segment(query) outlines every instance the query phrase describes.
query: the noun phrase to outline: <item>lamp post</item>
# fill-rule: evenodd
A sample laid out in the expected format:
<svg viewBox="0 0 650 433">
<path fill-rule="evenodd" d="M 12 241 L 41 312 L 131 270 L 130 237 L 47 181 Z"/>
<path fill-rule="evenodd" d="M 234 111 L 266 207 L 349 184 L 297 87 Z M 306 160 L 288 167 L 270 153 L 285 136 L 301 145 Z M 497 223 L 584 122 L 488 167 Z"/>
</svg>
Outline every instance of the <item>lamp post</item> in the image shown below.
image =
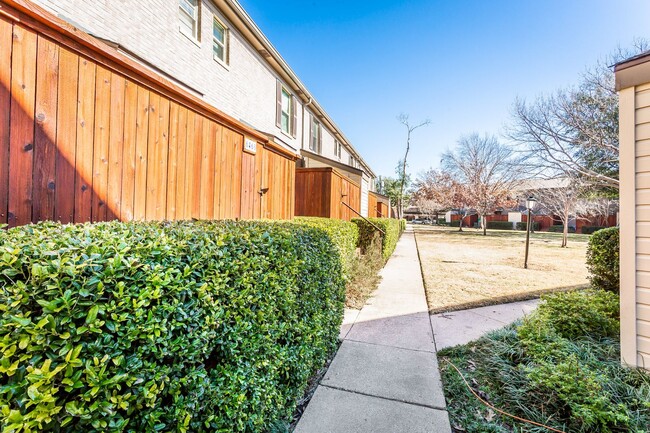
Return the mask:
<svg viewBox="0 0 650 433">
<path fill-rule="evenodd" d="M 537 200 L 533 196 L 529 196 L 526 201 L 526 206 L 528 211 L 527 224 L 526 238 L 525 253 L 525 257 L 524 268 L 527 269 L 528 267 L 529 245 L 530 234 L 531 228 L 531 213 L 537 204 Z"/>
</svg>

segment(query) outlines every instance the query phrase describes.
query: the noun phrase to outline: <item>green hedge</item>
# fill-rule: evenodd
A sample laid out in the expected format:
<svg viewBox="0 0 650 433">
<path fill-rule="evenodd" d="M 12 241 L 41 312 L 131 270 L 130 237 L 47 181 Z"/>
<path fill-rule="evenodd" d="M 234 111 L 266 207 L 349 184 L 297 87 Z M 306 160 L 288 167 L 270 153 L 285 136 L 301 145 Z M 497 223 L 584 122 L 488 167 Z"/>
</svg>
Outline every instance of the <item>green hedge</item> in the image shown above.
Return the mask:
<svg viewBox="0 0 650 433">
<path fill-rule="evenodd" d="M 384 260 L 388 260 L 394 251 L 401 233 L 401 221 L 397 219 L 377 218 L 368 218 L 370 222 L 384 231 L 385 235 L 381 234 L 370 224 L 365 220 L 360 218 L 356 218 L 351 221 L 359 227 L 359 245 L 363 254 L 365 254 L 367 250 L 372 243 L 373 237 L 378 235 L 381 237 L 382 253 Z"/>
<path fill-rule="evenodd" d="M 400 233 L 402 233 L 406 230 L 407 226 L 407 221 L 405 219 L 401 219 L 400 222 Z"/>
<path fill-rule="evenodd" d="M 246 222 L 184 223 L 109 223 L 73 226 L 48 223 L 0 231 L 0 353 L 0 418 L 4 431 L 112 432 L 116 431 L 231 432 L 265 432 L 273 421 L 290 417 L 310 378 L 336 347 L 343 310 L 344 286 L 338 254 L 325 232 L 293 223 Z"/>
<path fill-rule="evenodd" d="M 520 222 L 516 223 L 516 230 L 522 231 L 526 231 L 527 229 L 527 223 L 525 222 Z M 540 229 L 540 223 L 538 222 L 532 222 L 532 231 L 539 231 Z"/>
<path fill-rule="evenodd" d="M 583 226 L 581 229 L 581 233 L 584 234 L 592 234 L 596 232 L 604 229 L 608 227 L 600 226 Z"/>
<path fill-rule="evenodd" d="M 340 254 L 345 277 L 349 279 L 352 271 L 357 260 L 356 251 L 359 239 L 359 229 L 357 225 L 351 222 L 340 220 L 326 218 L 312 217 L 297 217 L 293 220 L 298 223 L 324 230 L 330 237 Z"/>
<path fill-rule="evenodd" d="M 513 230 L 513 224 L 512 222 L 504 221 L 488 221 L 487 226 L 488 229 L 507 230 Z"/>
<path fill-rule="evenodd" d="M 613 227 L 600 230 L 593 234 L 589 240 L 587 252 L 587 266 L 591 274 L 591 284 L 596 288 L 618 293 L 620 284 L 619 255 L 619 227 Z"/>
</svg>

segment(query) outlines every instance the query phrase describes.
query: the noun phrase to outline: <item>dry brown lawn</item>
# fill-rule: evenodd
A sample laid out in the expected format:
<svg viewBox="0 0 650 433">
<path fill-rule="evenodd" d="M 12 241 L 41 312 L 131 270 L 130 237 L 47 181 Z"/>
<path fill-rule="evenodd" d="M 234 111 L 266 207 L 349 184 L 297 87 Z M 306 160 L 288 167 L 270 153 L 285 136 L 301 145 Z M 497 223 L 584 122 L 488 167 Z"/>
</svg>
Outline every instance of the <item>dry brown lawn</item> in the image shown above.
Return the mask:
<svg viewBox="0 0 650 433">
<path fill-rule="evenodd" d="M 533 298 L 545 292 L 570 289 L 588 285 L 588 273 L 585 262 L 588 235 L 570 235 L 568 248 L 560 248 L 561 234 L 551 233 L 535 233 L 531 235 L 530 251 L 527 271 L 523 268 L 526 233 L 513 231 L 489 231 L 485 237 L 475 229 L 465 229 L 461 233 L 455 228 L 420 226 L 415 229 L 429 305 L 430 312 L 441 312 Z"/>
</svg>

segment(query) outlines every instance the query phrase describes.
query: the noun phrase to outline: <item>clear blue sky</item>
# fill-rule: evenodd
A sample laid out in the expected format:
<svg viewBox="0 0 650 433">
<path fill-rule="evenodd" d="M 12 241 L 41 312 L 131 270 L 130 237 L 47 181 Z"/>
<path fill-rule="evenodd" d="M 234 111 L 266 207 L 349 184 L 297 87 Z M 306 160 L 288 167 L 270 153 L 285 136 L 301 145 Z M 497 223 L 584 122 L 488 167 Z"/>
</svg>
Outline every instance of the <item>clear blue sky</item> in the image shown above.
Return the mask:
<svg viewBox="0 0 650 433">
<path fill-rule="evenodd" d="M 415 133 L 408 169 L 414 175 L 438 164 L 442 153 L 454 145 L 460 136 L 473 132 L 500 134 L 509 121 L 512 104 L 517 97 L 531 99 L 577 83 L 582 71 L 620 46 L 628 47 L 636 36 L 650 39 L 650 0 L 419 0 L 399 1 L 377 0 L 239 0 L 285 59 L 378 175 L 394 176 L 394 168 L 404 152 L 405 130 L 395 119 L 401 112 L 409 114 L 413 122 L 431 118 L 432 125 Z"/>
</svg>

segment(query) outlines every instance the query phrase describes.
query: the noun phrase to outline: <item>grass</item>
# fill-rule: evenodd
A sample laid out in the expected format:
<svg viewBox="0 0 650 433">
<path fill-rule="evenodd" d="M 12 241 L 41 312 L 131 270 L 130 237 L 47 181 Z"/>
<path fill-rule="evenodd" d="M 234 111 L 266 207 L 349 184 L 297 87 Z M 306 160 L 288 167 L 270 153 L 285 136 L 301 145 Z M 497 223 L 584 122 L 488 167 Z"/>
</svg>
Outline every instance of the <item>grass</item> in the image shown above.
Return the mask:
<svg viewBox="0 0 650 433">
<path fill-rule="evenodd" d="M 416 226 L 415 230 L 430 311 L 435 313 L 530 299 L 548 292 L 586 287 L 588 283 L 588 273 L 585 263 L 588 235 L 570 234 L 568 248 L 560 248 L 562 233 L 532 233 L 531 237 L 528 270 L 523 269 L 525 242 L 525 232 L 489 230 L 487 237 L 475 229 L 465 229 L 460 233 L 457 228 Z"/>
<path fill-rule="evenodd" d="M 467 345 L 439 351 L 441 372 L 451 421 L 455 432 L 480 433 L 525 432 L 538 433 L 551 431 L 524 423 L 502 415 L 478 401 L 471 393 L 451 363 L 459 368 L 477 394 L 496 407 L 514 415 L 546 425 L 565 432 L 628 432 L 641 433 L 650 431 L 650 374 L 621 367 L 619 343 L 616 333 L 618 325 L 616 302 L 591 302 L 592 293 L 555 294 L 553 300 L 542 303 L 540 310 L 522 323 L 512 325 Z M 572 314 L 563 314 L 577 304 Z M 610 324 L 603 327 L 603 320 Z"/>
</svg>

